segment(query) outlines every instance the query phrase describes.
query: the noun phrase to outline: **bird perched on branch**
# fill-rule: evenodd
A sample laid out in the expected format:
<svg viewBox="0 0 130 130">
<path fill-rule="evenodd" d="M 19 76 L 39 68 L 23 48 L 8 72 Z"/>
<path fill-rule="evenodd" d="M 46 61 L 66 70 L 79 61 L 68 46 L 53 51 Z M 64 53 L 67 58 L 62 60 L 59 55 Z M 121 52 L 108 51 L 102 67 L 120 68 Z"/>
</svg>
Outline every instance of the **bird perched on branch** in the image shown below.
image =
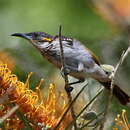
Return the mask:
<svg viewBox="0 0 130 130">
<path fill-rule="evenodd" d="M 61 36 L 62 44 L 64 52 L 64 60 L 66 69 L 68 74 L 71 76 L 72 76 L 79 80 L 78 81 L 69 84 L 71 85 L 75 83 L 83 82 L 86 78 L 92 78 L 96 80 L 109 90 L 110 90 L 111 80 L 107 74 L 103 69 L 100 64 L 99 59 L 95 56 L 93 52 L 92 52 L 87 48 L 79 41 L 75 39 L 70 38 L 63 36 Z M 14 36 L 21 37 L 25 39 L 26 39 L 32 43 L 34 47 L 36 47 L 46 59 L 58 68 L 61 69 L 62 67 L 61 59 L 60 54 L 61 53 L 59 41 L 59 36 L 53 36 L 43 32 L 32 32 L 30 33 L 15 33 L 11 35 Z M 116 85 L 115 84 L 113 91 L 113 93 L 118 99 L 121 103 L 121 104 L 126 105 L 129 101 L 130 103 L 130 98 L 121 88 Z"/>
</svg>

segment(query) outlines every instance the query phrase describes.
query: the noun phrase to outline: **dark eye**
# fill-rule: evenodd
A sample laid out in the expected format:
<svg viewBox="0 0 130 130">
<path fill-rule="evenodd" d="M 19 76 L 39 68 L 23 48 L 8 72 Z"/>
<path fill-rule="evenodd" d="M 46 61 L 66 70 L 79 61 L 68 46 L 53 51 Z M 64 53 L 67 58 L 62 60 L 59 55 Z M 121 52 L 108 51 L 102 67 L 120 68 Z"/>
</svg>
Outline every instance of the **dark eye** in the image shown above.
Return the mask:
<svg viewBox="0 0 130 130">
<path fill-rule="evenodd" d="M 104 72 L 108 75 L 110 73 L 108 72 Z"/>
<path fill-rule="evenodd" d="M 39 34 L 34 32 L 33 35 L 33 37 L 36 41 L 39 37 Z"/>
</svg>

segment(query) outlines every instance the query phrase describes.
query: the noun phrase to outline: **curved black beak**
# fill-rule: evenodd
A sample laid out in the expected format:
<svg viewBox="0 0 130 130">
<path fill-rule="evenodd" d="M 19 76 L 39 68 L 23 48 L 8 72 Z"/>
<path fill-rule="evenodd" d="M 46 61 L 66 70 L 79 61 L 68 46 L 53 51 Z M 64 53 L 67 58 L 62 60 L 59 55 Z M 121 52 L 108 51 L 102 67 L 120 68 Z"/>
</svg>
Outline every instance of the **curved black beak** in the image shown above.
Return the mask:
<svg viewBox="0 0 130 130">
<path fill-rule="evenodd" d="M 32 36 L 24 33 L 15 33 L 10 36 L 14 36 L 24 38 L 28 40 L 32 40 Z"/>
</svg>

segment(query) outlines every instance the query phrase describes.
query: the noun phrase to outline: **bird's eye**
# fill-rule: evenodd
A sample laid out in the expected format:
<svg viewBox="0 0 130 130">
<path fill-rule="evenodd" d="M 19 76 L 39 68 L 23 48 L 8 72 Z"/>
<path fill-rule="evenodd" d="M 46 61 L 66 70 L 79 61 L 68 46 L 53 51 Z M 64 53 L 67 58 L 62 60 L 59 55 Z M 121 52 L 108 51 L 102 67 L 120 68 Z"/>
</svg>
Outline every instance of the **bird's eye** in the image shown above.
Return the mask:
<svg viewBox="0 0 130 130">
<path fill-rule="evenodd" d="M 38 33 L 33 33 L 33 36 L 36 40 L 39 36 Z"/>
</svg>

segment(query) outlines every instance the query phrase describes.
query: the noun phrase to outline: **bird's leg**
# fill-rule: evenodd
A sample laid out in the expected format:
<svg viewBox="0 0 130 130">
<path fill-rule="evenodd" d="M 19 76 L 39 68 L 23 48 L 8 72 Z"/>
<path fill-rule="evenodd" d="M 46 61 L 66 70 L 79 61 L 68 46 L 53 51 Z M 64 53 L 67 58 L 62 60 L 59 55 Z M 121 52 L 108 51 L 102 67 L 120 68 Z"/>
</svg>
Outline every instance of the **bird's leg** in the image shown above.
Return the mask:
<svg viewBox="0 0 130 130">
<path fill-rule="evenodd" d="M 70 73 L 70 69 L 66 68 L 65 67 L 65 71 L 63 67 L 62 66 L 61 71 L 61 75 L 65 80 L 65 75 L 68 75 Z M 72 87 L 68 84 L 65 88 L 67 92 L 71 92 L 73 89 L 73 87 Z M 68 88 L 68 86 L 69 86 L 69 87 Z"/>
<path fill-rule="evenodd" d="M 70 89 L 66 91 L 68 91 L 71 92 L 73 89 L 74 88 L 70 86 L 70 85 L 79 84 L 77 83 L 82 83 L 86 80 L 83 78 L 79 78 L 81 79 L 77 79 L 79 80 L 74 82 L 67 84 L 71 87 L 66 88 L 68 89 L 68 88 Z M 69 75 L 71 73 L 71 69 L 67 68 L 66 67 L 64 71 L 62 66 L 61 70 L 61 74 L 64 79 L 65 77 L 65 75 Z M 78 73 L 79 71 L 79 73 L 83 71 L 84 67 L 85 66 L 81 63 L 78 64 L 78 69 L 73 70 L 75 69 L 73 67 L 72 70 Z"/>
<path fill-rule="evenodd" d="M 71 85 L 78 84 L 78 83 L 82 83 L 86 80 L 82 78 L 83 79 L 78 79 L 80 80 L 67 84 L 70 86 L 68 87 L 66 89 L 67 92 L 71 92 L 73 90 L 73 86 L 72 88 Z"/>
<path fill-rule="evenodd" d="M 68 75 L 72 72 L 70 71 L 78 72 L 76 73 L 80 72 L 79 73 L 83 71 L 84 69 L 84 64 L 83 63 L 79 63 L 78 66 L 78 68 L 74 68 L 69 66 L 69 68 L 67 67 L 63 68 L 62 66 L 61 69 L 61 74 L 64 79 L 65 75 Z M 64 69 L 65 69 L 65 70 L 64 71 Z"/>
<path fill-rule="evenodd" d="M 61 71 L 61 75 L 64 79 L 66 74 L 67 76 L 70 72 L 70 69 L 66 68 L 65 67 L 65 71 L 63 67 L 62 66 L 60 73 Z"/>
</svg>

